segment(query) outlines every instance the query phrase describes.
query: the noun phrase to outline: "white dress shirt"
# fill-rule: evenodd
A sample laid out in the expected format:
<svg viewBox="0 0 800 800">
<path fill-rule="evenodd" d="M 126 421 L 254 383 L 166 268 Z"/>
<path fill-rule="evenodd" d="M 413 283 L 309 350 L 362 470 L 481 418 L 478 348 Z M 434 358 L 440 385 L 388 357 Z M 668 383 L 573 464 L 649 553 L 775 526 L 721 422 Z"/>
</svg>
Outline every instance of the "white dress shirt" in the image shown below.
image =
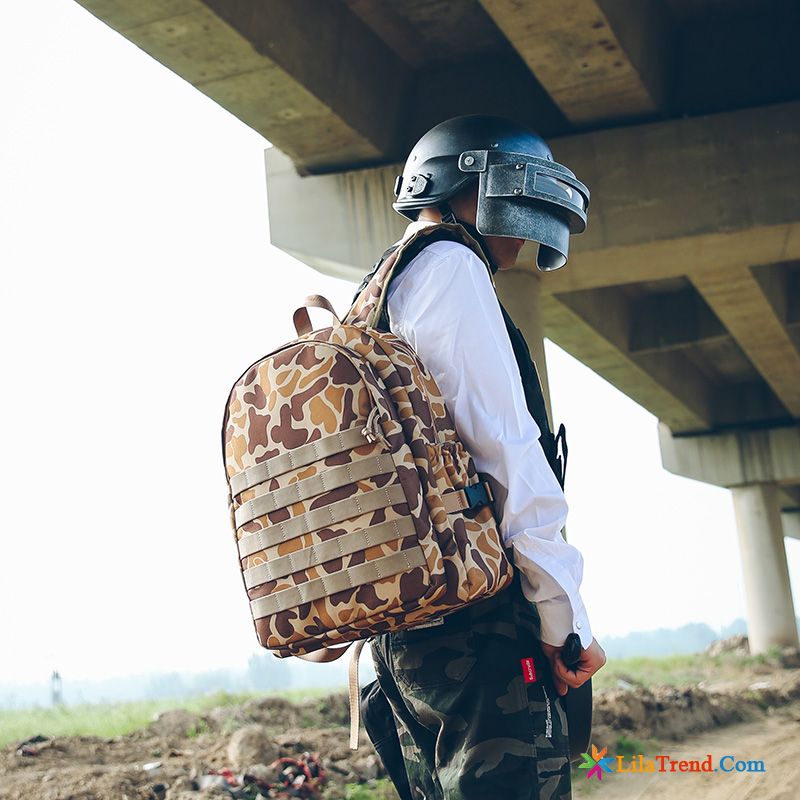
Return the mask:
<svg viewBox="0 0 800 800">
<path fill-rule="evenodd" d="M 487 267 L 469 248 L 455 242 L 441 241 L 425 247 L 390 285 L 387 302 L 391 330 L 413 347 L 438 384 L 462 441 L 473 456 L 478 471 L 490 475 L 503 543 L 513 548 L 515 566 L 521 570 L 523 594 L 536 604 L 541 618 L 542 641 L 558 647 L 570 632 L 576 632 L 585 648 L 593 641 L 589 621 L 579 592 L 583 567 L 582 555 L 561 536 L 569 507 L 539 443 L 540 430 L 527 409 L 520 374 Z M 406 237 L 426 223 L 421 222 L 410 225 Z"/>
</svg>

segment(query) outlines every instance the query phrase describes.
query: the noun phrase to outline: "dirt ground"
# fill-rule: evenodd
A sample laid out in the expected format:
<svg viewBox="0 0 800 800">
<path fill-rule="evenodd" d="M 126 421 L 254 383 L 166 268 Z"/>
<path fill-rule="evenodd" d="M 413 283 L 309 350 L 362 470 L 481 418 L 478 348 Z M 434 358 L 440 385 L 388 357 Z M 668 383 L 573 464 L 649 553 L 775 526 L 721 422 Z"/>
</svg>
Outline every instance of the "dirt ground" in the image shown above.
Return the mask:
<svg viewBox="0 0 800 800">
<path fill-rule="evenodd" d="M 329 778 L 322 796 L 328 800 L 344 800 L 347 784 L 363 784 L 361 799 L 382 775 L 382 767 L 363 733 L 360 751 L 351 752 L 347 745 L 348 704 L 342 694 L 298 704 L 272 697 L 259 698 L 240 705 L 219 708 L 201 716 L 182 710 L 168 711 L 143 730 L 111 739 L 88 737 L 63 737 L 32 744 L 28 754 L 20 754 L 17 743 L 0 751 L 0 800 L 200 800 L 203 796 L 231 797 L 227 792 L 197 792 L 195 783 L 214 770 L 231 767 L 235 773 L 267 773 L 276 756 L 295 757 L 307 751 L 319 753 Z M 696 800 L 746 800 L 795 800 L 800 797 L 800 667 L 777 664 L 756 671 L 742 670 L 736 679 L 679 687 L 646 687 L 625 685 L 596 694 L 593 740 L 598 747 L 607 746 L 610 753 L 643 751 L 648 757 L 662 752 L 674 759 L 731 756 L 765 761 L 765 774 L 687 773 L 607 774 L 602 782 L 587 779 L 585 771 L 574 770 L 575 800 Z M 385 800 L 391 795 L 384 788 L 375 796 Z M 250 738 L 237 744 L 246 728 Z"/>
<path fill-rule="evenodd" d="M 727 753 L 744 760 L 759 759 L 764 761 L 765 773 L 689 773 L 609 774 L 601 781 L 576 777 L 574 781 L 575 800 L 712 800 L 798 800 L 800 796 L 800 703 L 795 702 L 787 706 L 774 710 L 757 721 L 729 726 L 690 736 L 679 743 L 671 742 L 654 743 L 647 749 L 650 754 L 662 753 L 675 760 L 703 758 L 708 753 L 717 760 Z"/>
<path fill-rule="evenodd" d="M 297 757 L 306 752 L 320 753 L 327 775 L 325 797 L 334 800 L 343 797 L 346 784 L 366 783 L 382 775 L 382 767 L 362 729 L 360 749 L 355 752 L 348 750 L 348 710 L 346 696 L 337 694 L 324 699 L 297 704 L 274 697 L 252 700 L 240 706 L 221 707 L 201 716 L 180 710 L 163 713 L 147 729 L 111 739 L 81 736 L 58 738 L 32 745 L 37 755 L 19 755 L 17 744 L 0 751 L 0 800 L 185 800 L 185 796 L 201 798 L 209 793 L 192 791 L 191 783 L 214 771 L 231 768 L 240 775 L 253 766 L 265 767 L 276 757 Z M 260 733 L 261 741 L 250 743 L 243 756 L 245 762 L 236 766 L 236 752 L 230 749 L 236 732 L 246 727 Z M 270 756 L 262 760 L 258 758 L 259 747 Z"/>
</svg>

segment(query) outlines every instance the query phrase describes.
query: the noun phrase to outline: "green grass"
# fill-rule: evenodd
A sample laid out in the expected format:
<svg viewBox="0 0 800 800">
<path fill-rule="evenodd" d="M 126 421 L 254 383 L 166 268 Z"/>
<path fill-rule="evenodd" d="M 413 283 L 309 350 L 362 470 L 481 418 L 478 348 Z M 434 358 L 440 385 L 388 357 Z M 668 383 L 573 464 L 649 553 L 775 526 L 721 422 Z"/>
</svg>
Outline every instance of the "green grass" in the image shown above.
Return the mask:
<svg viewBox="0 0 800 800">
<path fill-rule="evenodd" d="M 390 780 L 386 779 L 373 780 L 366 784 L 348 784 L 345 793 L 345 800 L 397 800 L 398 797 Z"/>
<path fill-rule="evenodd" d="M 25 739 L 36 734 L 53 736 L 89 735 L 107 738 L 127 733 L 146 726 L 159 712 L 175 708 L 182 708 L 200 715 L 215 707 L 235 705 L 262 694 L 232 694 L 222 693 L 175 700 L 142 701 L 128 703 L 88 705 L 50 709 L 0 710 L 0 746 Z M 713 658 L 701 654 L 655 658 L 635 658 L 612 660 L 593 678 L 595 690 L 616 688 L 620 679 L 645 686 L 665 685 L 685 686 L 704 681 L 724 681 L 742 677 L 742 672 L 770 661 L 774 655 L 746 656 L 726 653 Z M 322 698 L 336 691 L 329 689 L 291 690 L 270 693 L 296 702 Z M 197 737 L 206 731 L 202 724 L 186 734 Z M 314 720 L 310 717 L 305 724 L 312 725 Z"/>
<path fill-rule="evenodd" d="M 85 735 L 107 738 L 125 734 L 147 726 L 156 715 L 164 711 L 179 708 L 202 715 L 215 707 L 237 705 L 255 697 L 278 696 L 297 702 L 326 696 L 337 690 L 327 689 L 297 689 L 280 692 L 234 694 L 223 692 L 188 698 L 153 700 L 119 703 L 89 704 L 56 708 L 0 709 L 0 746 L 21 741 L 38 734 L 50 737 Z M 186 733 L 191 737 L 200 735 L 207 731 L 202 723 Z"/>
</svg>

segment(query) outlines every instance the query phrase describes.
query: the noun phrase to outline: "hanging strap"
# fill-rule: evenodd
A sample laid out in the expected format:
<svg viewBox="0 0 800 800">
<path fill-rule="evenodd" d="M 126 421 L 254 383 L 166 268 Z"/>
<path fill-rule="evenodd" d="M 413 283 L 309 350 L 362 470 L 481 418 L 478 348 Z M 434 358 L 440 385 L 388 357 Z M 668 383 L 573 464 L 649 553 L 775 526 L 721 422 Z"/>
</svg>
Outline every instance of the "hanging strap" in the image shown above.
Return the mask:
<svg viewBox="0 0 800 800">
<path fill-rule="evenodd" d="M 296 331 L 299 336 L 307 335 L 314 330 L 307 309 L 312 307 L 319 308 L 329 311 L 333 315 L 336 326 L 339 324 L 339 320 L 331 303 L 323 295 L 308 295 L 303 302 L 302 306 L 295 310 L 293 317 L 293 321 Z"/>
<path fill-rule="evenodd" d="M 329 663 L 342 657 L 352 645 L 350 661 L 348 667 L 348 695 L 350 720 L 349 745 L 351 750 L 358 750 L 359 744 L 360 718 L 359 667 L 359 658 L 367 640 L 360 640 L 354 643 L 349 643 L 343 646 L 334 648 L 325 648 L 306 654 L 298 655 L 297 658 L 316 663 Z"/>
<path fill-rule="evenodd" d="M 350 728 L 349 745 L 351 750 L 357 750 L 359 745 L 360 713 L 359 670 L 359 659 L 366 640 L 359 640 L 353 647 L 348 668 L 348 694 L 350 713 Z"/>
<path fill-rule="evenodd" d="M 310 653 L 296 655 L 296 657 L 309 662 L 316 663 L 329 663 L 339 659 L 345 654 L 351 645 L 351 642 L 341 647 L 325 647 Z"/>
</svg>

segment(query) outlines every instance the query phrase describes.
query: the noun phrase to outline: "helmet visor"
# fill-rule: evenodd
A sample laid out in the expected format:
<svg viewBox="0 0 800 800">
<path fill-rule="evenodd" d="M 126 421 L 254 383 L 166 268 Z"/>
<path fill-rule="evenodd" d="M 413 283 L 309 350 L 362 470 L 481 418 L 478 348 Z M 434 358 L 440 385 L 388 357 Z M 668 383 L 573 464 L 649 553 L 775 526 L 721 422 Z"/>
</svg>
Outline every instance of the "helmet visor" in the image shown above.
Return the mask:
<svg viewBox="0 0 800 800">
<path fill-rule="evenodd" d="M 544 159 L 513 153 L 493 151 L 471 151 L 460 154 L 459 167 L 465 172 L 478 172 L 480 177 L 476 226 L 482 235 L 520 238 L 540 243 L 537 265 L 543 271 L 558 269 L 568 261 L 569 235 L 584 232 L 586 225 L 589 191 L 566 167 Z"/>
</svg>

